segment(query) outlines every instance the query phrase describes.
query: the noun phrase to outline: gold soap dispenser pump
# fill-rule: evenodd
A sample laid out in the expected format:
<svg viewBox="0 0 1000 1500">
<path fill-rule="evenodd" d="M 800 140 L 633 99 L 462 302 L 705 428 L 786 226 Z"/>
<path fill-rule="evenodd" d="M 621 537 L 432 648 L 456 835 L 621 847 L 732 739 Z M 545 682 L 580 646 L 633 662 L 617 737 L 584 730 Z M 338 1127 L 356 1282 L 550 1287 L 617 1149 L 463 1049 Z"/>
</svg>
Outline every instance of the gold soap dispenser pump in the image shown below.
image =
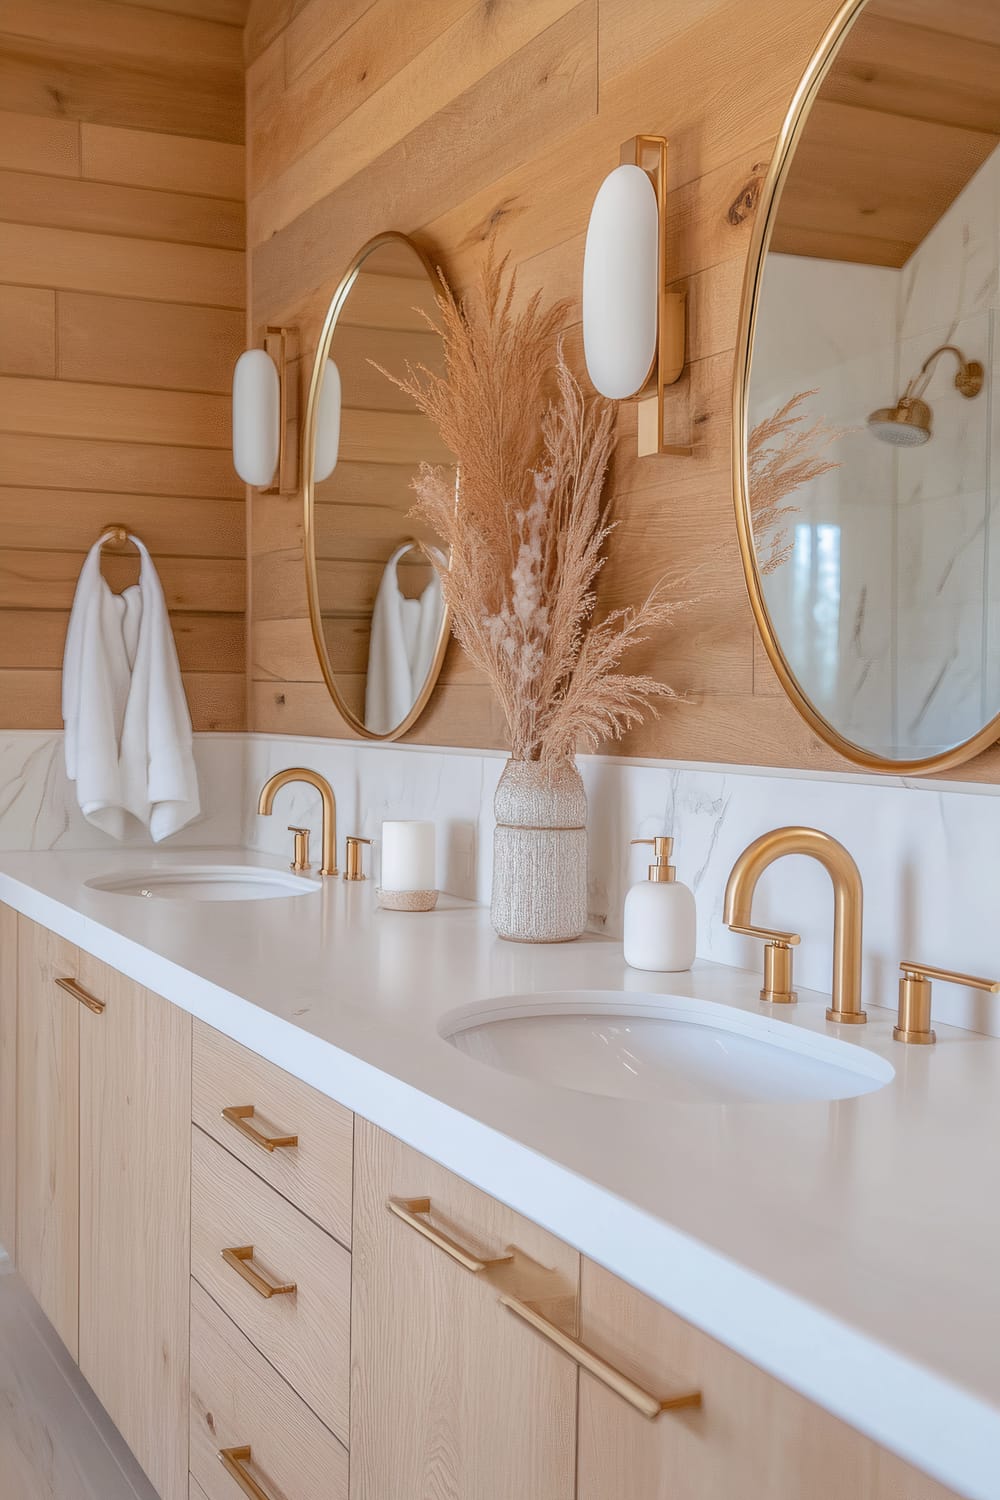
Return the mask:
<svg viewBox="0 0 1000 1500">
<path fill-rule="evenodd" d="M 696 908 L 693 894 L 687 886 L 677 881 L 675 867 L 670 863 L 674 840 L 666 835 L 652 838 L 631 840 L 633 845 L 647 845 L 653 848 L 653 860 L 648 869 L 648 879 L 632 886 L 626 896 L 624 911 L 624 958 L 629 967 L 652 972 L 681 972 L 690 969 L 696 955 Z"/>
</svg>

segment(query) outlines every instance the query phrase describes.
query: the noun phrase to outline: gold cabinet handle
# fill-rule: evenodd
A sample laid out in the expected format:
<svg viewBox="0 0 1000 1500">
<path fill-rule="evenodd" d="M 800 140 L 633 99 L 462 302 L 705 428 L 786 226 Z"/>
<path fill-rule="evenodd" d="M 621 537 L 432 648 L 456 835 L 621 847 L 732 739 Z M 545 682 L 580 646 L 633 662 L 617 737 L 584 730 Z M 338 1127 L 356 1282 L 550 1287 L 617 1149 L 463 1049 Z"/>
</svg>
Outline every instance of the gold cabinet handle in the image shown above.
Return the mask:
<svg viewBox="0 0 1000 1500">
<path fill-rule="evenodd" d="M 222 1465 L 250 1500 L 271 1500 L 266 1491 L 253 1479 L 244 1466 L 252 1461 L 252 1451 L 250 1445 L 245 1445 L 219 1450 L 218 1456 Z"/>
<path fill-rule="evenodd" d="M 298 1135 L 276 1136 L 268 1136 L 259 1131 L 250 1123 L 255 1113 L 255 1105 L 225 1107 L 222 1112 L 223 1117 L 246 1138 L 260 1148 L 270 1153 L 279 1148 L 298 1147 Z"/>
<path fill-rule="evenodd" d="M 504 1294 L 499 1297 L 500 1304 L 523 1320 L 588 1372 L 625 1400 L 647 1419 L 655 1420 L 662 1412 L 701 1406 L 701 1391 L 687 1388 L 664 1398 L 654 1396 L 595 1353 L 563 1331 L 528 1304 L 510 1295 Z"/>
<path fill-rule="evenodd" d="M 70 977 L 56 977 L 55 984 L 65 991 L 95 1014 L 100 1015 L 105 1009 L 105 1003 L 91 994 L 76 980 Z"/>
<path fill-rule="evenodd" d="M 389 1211 L 467 1270 L 476 1274 L 490 1267 L 511 1262 L 513 1258 L 512 1254 L 486 1260 L 482 1259 L 428 1222 L 425 1217 L 431 1212 L 431 1200 L 427 1198 L 406 1198 L 390 1197 L 386 1205 Z"/>
<path fill-rule="evenodd" d="M 265 1298 L 293 1293 L 298 1289 L 295 1282 L 281 1284 L 270 1282 L 252 1267 L 251 1263 L 255 1249 L 252 1245 L 222 1249 L 222 1258 L 260 1295 Z"/>
</svg>

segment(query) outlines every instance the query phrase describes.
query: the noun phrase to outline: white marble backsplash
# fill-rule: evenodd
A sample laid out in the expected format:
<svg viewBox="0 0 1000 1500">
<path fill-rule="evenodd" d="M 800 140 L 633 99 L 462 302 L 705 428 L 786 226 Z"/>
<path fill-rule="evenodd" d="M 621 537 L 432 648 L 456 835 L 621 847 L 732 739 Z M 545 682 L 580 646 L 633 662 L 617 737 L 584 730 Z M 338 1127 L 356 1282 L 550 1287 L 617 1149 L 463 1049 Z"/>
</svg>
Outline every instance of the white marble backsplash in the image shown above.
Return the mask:
<svg viewBox="0 0 1000 1500">
<path fill-rule="evenodd" d="M 592 927 L 620 937 L 623 898 L 630 883 L 644 877 L 649 850 L 628 848 L 630 839 L 672 833 L 678 876 L 694 888 L 698 905 L 698 956 L 753 967 L 760 962 L 760 943 L 732 935 L 721 921 L 725 884 L 736 857 L 758 833 L 797 822 L 826 830 L 847 846 L 861 869 L 865 890 L 865 997 L 868 1004 L 895 1005 L 898 961 L 905 958 L 1000 978 L 1000 946 L 996 938 L 996 893 L 1000 887 L 1000 787 L 846 775 L 817 777 L 802 773 L 581 757 L 590 805 L 589 897 Z M 498 754 L 260 735 L 196 736 L 204 808 L 202 820 L 169 842 L 172 847 L 240 844 L 284 857 L 290 854 L 289 822 L 311 827 L 319 856 L 319 796 L 307 785 L 282 789 L 270 819 L 255 814 L 258 791 L 272 771 L 299 764 L 327 775 L 337 795 L 339 859 L 347 833 L 376 839 L 383 818 L 429 818 L 438 828 L 439 882 L 444 890 L 485 903 L 489 900 L 493 795 L 504 761 Z M 61 735 L 25 732 L 0 734 L 0 848 L 115 847 L 80 818 L 62 769 Z M 816 864 L 800 857 L 781 860 L 762 878 L 754 908 L 755 922 L 798 930 L 803 940 L 795 958 L 798 984 L 828 991 L 831 960 L 832 899 L 829 878 Z M 936 1018 L 1000 1035 L 1000 998 L 938 984 L 935 996 Z M 365 855 L 377 875 L 377 847 Z"/>
<path fill-rule="evenodd" d="M 72 784 L 66 779 L 62 731 L 0 731 L 0 850 L 117 848 L 117 842 L 88 823 L 79 810 Z M 165 843 L 163 847 L 218 845 L 239 842 L 245 798 L 243 789 L 244 735 L 195 735 L 195 754 L 202 812 L 197 820 Z M 132 846 L 150 842 L 139 830 L 126 841 Z"/>
</svg>

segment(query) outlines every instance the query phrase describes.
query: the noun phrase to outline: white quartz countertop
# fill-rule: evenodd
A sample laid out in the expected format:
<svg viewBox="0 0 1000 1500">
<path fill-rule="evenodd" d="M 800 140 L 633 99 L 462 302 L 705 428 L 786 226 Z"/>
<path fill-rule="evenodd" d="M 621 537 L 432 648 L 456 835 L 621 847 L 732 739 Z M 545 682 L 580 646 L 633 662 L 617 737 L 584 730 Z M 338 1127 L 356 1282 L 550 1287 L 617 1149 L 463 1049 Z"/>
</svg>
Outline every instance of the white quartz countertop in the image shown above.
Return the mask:
<svg viewBox="0 0 1000 1500">
<path fill-rule="evenodd" d="M 519 946 L 496 939 L 485 910 L 445 898 L 435 913 L 418 915 L 378 911 L 372 885 L 326 880 L 320 891 L 285 899 L 228 903 L 149 900 L 90 889 L 88 878 L 181 864 L 240 862 L 275 868 L 274 860 L 240 851 L 137 851 L 0 855 L 0 899 L 284 1068 L 528 1216 L 774 1375 L 973 1500 L 1000 1500 L 1000 1041 L 939 1025 L 936 1048 L 895 1044 L 890 1011 L 870 1009 L 868 1026 L 843 1029 L 844 1038 L 891 1061 L 896 1078 L 878 1091 L 836 1102 L 721 1105 L 635 1102 L 577 1092 L 511 1076 L 463 1055 L 439 1035 L 440 1019 L 455 1008 L 499 996 L 576 987 L 693 996 L 760 1013 L 758 975 L 698 961 L 690 975 L 652 975 L 627 969 L 619 944 L 594 936 L 569 945 Z M 800 990 L 800 1003 L 774 1023 L 837 1034 L 824 1020 L 826 997 Z"/>
</svg>

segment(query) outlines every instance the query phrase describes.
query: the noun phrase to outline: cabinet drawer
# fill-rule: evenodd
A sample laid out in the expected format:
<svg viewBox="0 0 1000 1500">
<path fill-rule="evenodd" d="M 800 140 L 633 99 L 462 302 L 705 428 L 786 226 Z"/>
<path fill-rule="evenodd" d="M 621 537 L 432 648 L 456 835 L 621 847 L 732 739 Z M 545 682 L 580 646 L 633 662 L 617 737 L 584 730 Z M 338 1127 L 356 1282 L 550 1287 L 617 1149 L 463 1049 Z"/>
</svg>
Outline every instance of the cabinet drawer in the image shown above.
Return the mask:
<svg viewBox="0 0 1000 1500">
<path fill-rule="evenodd" d="M 579 1411 L 578 1500 L 705 1500 L 773 1500 L 777 1496 L 830 1500 L 955 1500 L 951 1493 L 680 1318 L 593 1263 L 583 1261 L 581 1287 L 581 1337 L 588 1346 L 650 1392 L 665 1398 L 680 1386 L 696 1386 L 702 1393 L 702 1407 L 668 1412 L 651 1422 L 585 1370 L 580 1373 Z"/>
<path fill-rule="evenodd" d="M 192 1115 L 194 1122 L 347 1247 L 351 1244 L 353 1145 L 353 1116 L 348 1110 L 207 1025 L 194 1022 Z M 251 1131 L 270 1140 L 298 1137 L 295 1146 L 281 1145 L 271 1149 L 252 1138 Z M 224 1109 L 245 1111 L 252 1106 L 252 1114 L 235 1119 L 224 1117 Z"/>
<path fill-rule="evenodd" d="M 193 1129 L 192 1182 L 192 1274 L 319 1417 L 346 1443 L 348 1436 L 351 1254 L 200 1130 Z M 222 1256 L 226 1250 L 243 1252 L 236 1258 Z M 266 1290 L 294 1286 L 291 1290 Z"/>
<path fill-rule="evenodd" d="M 348 1500 L 348 1460 L 346 1451 L 201 1287 L 191 1284 L 191 1366 L 190 1459 L 192 1500 L 239 1500 L 240 1487 L 226 1471 L 219 1455 L 225 1449 L 250 1449 L 249 1474 L 270 1500 Z"/>
</svg>

